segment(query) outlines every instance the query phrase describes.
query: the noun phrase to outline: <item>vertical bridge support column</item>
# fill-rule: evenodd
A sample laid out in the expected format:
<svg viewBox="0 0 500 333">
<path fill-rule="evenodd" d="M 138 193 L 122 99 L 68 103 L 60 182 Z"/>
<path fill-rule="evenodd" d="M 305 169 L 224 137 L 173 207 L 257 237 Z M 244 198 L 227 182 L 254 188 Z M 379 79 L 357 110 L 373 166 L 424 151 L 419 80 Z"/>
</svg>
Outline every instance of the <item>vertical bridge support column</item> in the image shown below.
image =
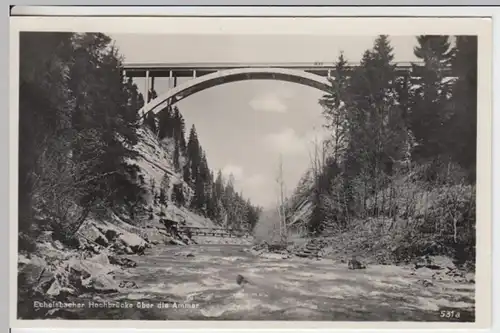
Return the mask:
<svg viewBox="0 0 500 333">
<path fill-rule="evenodd" d="M 169 84 L 170 88 L 175 88 L 177 85 L 177 75 L 176 77 L 172 70 L 170 70 L 169 73 Z"/>
<path fill-rule="evenodd" d="M 150 102 L 149 85 L 149 70 L 146 70 L 145 83 L 145 91 L 146 99 L 148 103 Z"/>
</svg>

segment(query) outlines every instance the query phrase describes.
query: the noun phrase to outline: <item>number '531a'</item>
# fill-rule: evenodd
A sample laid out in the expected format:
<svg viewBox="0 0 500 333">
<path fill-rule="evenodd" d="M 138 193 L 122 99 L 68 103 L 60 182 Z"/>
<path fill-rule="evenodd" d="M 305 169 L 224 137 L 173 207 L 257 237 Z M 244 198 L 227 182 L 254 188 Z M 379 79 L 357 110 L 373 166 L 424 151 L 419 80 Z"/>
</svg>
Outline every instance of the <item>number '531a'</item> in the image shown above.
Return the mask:
<svg viewBox="0 0 500 333">
<path fill-rule="evenodd" d="M 440 317 L 443 318 L 456 318 L 456 319 L 460 318 L 460 312 L 452 311 L 454 310 L 449 311 L 443 310 L 444 311 L 440 311 Z"/>
</svg>

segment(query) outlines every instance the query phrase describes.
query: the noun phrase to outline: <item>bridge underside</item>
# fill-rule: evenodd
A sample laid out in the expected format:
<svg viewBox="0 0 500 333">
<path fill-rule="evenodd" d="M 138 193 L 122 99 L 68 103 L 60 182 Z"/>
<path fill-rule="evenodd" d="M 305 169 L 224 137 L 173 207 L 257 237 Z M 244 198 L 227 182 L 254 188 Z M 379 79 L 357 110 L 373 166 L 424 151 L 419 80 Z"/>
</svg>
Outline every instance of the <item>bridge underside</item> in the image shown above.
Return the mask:
<svg viewBox="0 0 500 333">
<path fill-rule="evenodd" d="M 219 77 L 211 79 L 184 89 L 179 93 L 172 97 L 176 102 L 196 93 L 212 87 L 229 83 L 250 80 L 275 80 L 296 83 L 309 86 L 318 89 L 325 91 L 328 91 L 329 86 L 325 83 L 318 82 L 313 80 L 282 73 L 270 73 L 264 72 L 260 73 L 240 73 L 228 76 Z"/>
<path fill-rule="evenodd" d="M 264 69 L 233 69 L 220 71 L 194 78 L 190 80 L 182 85 L 175 87 L 151 101 L 140 110 L 140 116 L 144 116 L 146 113 L 151 112 L 157 113 L 169 105 L 172 105 L 189 96 L 212 87 L 229 83 L 250 80 L 274 80 L 290 82 L 304 85 L 324 91 L 328 91 L 330 86 L 327 78 L 317 75 L 301 71 L 288 69 Z"/>
</svg>

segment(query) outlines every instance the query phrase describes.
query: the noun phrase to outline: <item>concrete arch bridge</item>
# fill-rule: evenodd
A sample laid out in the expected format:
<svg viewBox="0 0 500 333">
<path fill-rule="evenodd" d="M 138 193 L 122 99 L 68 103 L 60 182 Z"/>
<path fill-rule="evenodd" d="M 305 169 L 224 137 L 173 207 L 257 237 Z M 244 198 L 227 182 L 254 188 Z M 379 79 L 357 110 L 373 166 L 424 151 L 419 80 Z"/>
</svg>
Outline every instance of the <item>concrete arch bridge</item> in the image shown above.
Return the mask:
<svg viewBox="0 0 500 333">
<path fill-rule="evenodd" d="M 247 80 L 275 80 L 291 82 L 312 87 L 326 92 L 329 88 L 329 79 L 335 67 L 335 63 L 324 63 L 317 62 L 313 63 L 217 63 L 169 64 L 139 64 L 127 63 L 123 65 L 124 76 L 145 78 L 145 92 L 154 91 L 155 78 L 169 78 L 172 88 L 149 101 L 139 112 L 141 117 L 150 112 L 157 113 L 166 107 L 198 92 L 223 84 Z M 411 62 L 401 62 L 396 64 L 396 70 L 402 76 L 411 69 Z M 182 84 L 177 84 L 178 78 L 191 78 Z M 353 68 L 358 67 L 358 63 L 349 63 L 348 67 Z"/>
</svg>

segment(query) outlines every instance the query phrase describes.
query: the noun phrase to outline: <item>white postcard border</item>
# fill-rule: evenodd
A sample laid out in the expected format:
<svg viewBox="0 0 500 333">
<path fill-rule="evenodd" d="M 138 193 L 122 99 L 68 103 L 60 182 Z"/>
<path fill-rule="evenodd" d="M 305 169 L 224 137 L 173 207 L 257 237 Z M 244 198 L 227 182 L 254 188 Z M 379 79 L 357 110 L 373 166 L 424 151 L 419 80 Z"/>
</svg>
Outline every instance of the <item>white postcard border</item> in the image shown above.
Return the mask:
<svg viewBox="0 0 500 333">
<path fill-rule="evenodd" d="M 147 18 L 33 17 L 15 17 L 11 19 L 10 32 L 10 157 L 10 287 L 10 309 L 11 327 L 68 328 L 78 326 L 82 328 L 153 328 L 170 329 L 174 328 L 233 329 L 243 328 L 264 329 L 308 329 L 316 328 L 320 329 L 345 328 L 367 329 L 376 327 L 380 329 L 405 328 L 452 328 L 459 329 L 488 328 L 491 324 L 491 281 L 492 219 L 491 215 L 492 145 L 492 88 L 492 27 L 491 20 L 483 18 L 311 18 L 232 18 L 228 19 L 214 18 Z M 83 321 L 65 320 L 16 320 L 17 284 L 17 218 L 18 108 L 19 31 L 58 31 L 122 33 L 203 34 L 253 34 L 272 34 L 329 35 L 372 35 L 381 34 L 398 35 L 441 34 L 462 35 L 471 34 L 478 35 L 478 125 L 477 232 L 476 317 L 476 323 L 419 323 L 397 322 L 313 322 L 243 321 L 239 322 L 225 321 L 171 321 L 87 320 Z"/>
</svg>

